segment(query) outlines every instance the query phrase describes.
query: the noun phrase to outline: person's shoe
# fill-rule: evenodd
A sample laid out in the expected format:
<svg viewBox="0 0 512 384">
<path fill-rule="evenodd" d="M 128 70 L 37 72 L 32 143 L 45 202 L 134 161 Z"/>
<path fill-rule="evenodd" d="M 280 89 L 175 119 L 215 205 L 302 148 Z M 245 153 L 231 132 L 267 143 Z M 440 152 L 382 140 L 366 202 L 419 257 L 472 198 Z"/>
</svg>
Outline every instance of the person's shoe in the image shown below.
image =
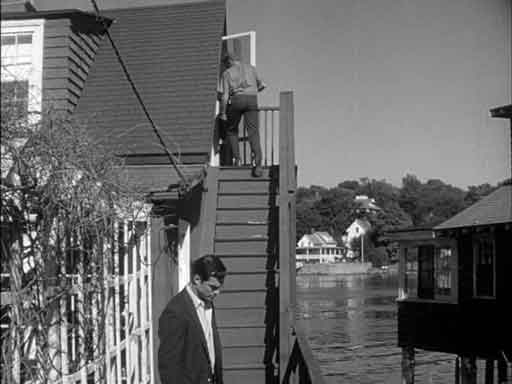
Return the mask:
<svg viewBox="0 0 512 384">
<path fill-rule="evenodd" d="M 241 159 L 237 158 L 239 159 L 235 158 L 233 162 L 233 166 L 240 167 L 242 164 Z"/>
<path fill-rule="evenodd" d="M 258 178 L 263 176 L 263 171 L 261 167 L 262 166 L 255 166 L 252 171 L 252 176 Z"/>
</svg>

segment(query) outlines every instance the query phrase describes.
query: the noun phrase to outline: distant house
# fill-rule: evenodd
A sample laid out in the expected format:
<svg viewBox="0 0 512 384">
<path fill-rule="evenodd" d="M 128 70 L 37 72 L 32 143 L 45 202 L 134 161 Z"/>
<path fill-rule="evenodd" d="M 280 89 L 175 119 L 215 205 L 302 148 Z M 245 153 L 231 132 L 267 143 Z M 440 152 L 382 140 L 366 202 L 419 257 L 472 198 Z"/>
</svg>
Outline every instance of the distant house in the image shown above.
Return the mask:
<svg viewBox="0 0 512 384">
<path fill-rule="evenodd" d="M 327 232 L 312 232 L 314 233 L 304 235 L 297 244 L 296 255 L 296 260 L 309 263 L 314 263 L 318 262 L 323 263 L 331 263 L 342 257 L 342 247 L 338 247 L 336 240 Z"/>
<path fill-rule="evenodd" d="M 350 226 L 346 229 L 345 234 L 342 238 L 343 243 L 347 249 L 347 258 L 354 258 L 355 254 L 351 248 L 351 244 L 353 240 L 359 238 L 367 233 L 371 230 L 371 224 L 367 220 L 361 219 L 355 219 Z"/>
<path fill-rule="evenodd" d="M 364 195 L 357 195 L 354 200 L 357 206 L 355 211 L 361 214 L 374 214 L 381 210 L 381 209 L 376 203 L 375 199 L 373 198 L 369 198 L 368 196 Z"/>
</svg>

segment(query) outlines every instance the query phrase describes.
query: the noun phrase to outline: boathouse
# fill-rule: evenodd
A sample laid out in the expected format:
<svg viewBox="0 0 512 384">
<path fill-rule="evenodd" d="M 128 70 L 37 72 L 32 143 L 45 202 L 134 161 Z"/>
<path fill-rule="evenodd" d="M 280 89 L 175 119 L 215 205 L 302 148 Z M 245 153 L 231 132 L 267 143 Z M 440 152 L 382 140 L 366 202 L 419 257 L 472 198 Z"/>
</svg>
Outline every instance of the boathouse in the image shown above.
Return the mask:
<svg viewBox="0 0 512 384">
<path fill-rule="evenodd" d="M 37 77 L 26 79 L 39 96 L 39 108 L 47 103 L 86 122 L 95 138 L 109 145 L 114 153 L 125 160 L 125 171 L 130 182 L 143 187 L 150 210 L 139 222 L 119 222 L 113 244 L 115 269 L 108 272 L 109 284 L 106 289 L 108 326 L 103 337 L 92 336 L 94 345 L 102 344 L 106 352 L 101 361 L 90 361 L 84 353 L 84 339 L 72 332 L 66 316 L 58 321 L 59 342 L 62 346 L 55 362 L 65 383 L 89 383 L 104 379 L 110 383 L 159 383 L 156 359 L 159 342 L 157 331 L 159 317 L 167 301 L 188 283 L 190 262 L 206 253 L 219 255 L 229 271 L 223 292 L 216 304 L 217 321 L 222 339 L 225 383 L 287 383 L 299 377 L 302 382 L 322 383 L 320 372 L 304 335 L 295 327 L 295 208 L 296 170 L 294 150 L 294 104 L 292 91 L 280 92 L 278 106 L 259 108 L 263 152 L 264 176 L 257 179 L 251 177 L 251 161 L 246 137 L 241 133 L 240 144 L 244 162 L 241 167 L 221 167 L 215 150 L 218 139 L 215 135 L 216 91 L 222 55 L 229 47 L 245 61 L 255 63 L 255 32 L 227 35 L 225 1 L 212 0 L 130 8 L 101 10 L 101 16 L 76 9 L 36 9 L 33 4 L 6 12 L 2 4 L 2 60 L 4 64 L 4 36 L 11 36 L 13 44 L 25 44 L 24 49 L 11 52 L 34 52 L 28 63 Z M 2 295 L 2 313 L 10 313 L 8 284 Z M 65 296 L 58 302 L 63 312 L 71 307 L 72 297 Z M 138 99 L 127 77 L 127 72 L 137 88 L 144 105 Z M 10 316 L 2 316 L 2 328 L 9 329 Z M 152 124 L 161 132 L 163 144 L 154 134 Z M 2 68 L 2 82 L 21 80 L 5 76 Z M 12 369 L 16 382 L 20 377 L 20 369 Z M 10 72 L 17 73 L 15 56 Z M 105 36 L 107 29 L 116 46 Z M 174 165 L 169 162 L 170 157 L 177 160 Z"/>
<path fill-rule="evenodd" d="M 434 228 L 419 228 L 394 231 L 390 236 L 400 244 L 398 311 L 398 345 L 403 349 L 402 362 L 403 383 L 414 383 L 415 349 L 444 352 L 456 355 L 454 383 L 476 383 L 477 359 L 485 360 L 485 384 L 494 383 L 496 375 L 499 383 L 509 382 L 512 357 L 512 317 L 510 309 L 512 301 L 512 260 L 511 256 L 512 236 L 512 184 L 510 180 L 487 196 Z M 501 116 L 510 119 L 512 115 L 510 106 L 500 108 Z"/>
</svg>

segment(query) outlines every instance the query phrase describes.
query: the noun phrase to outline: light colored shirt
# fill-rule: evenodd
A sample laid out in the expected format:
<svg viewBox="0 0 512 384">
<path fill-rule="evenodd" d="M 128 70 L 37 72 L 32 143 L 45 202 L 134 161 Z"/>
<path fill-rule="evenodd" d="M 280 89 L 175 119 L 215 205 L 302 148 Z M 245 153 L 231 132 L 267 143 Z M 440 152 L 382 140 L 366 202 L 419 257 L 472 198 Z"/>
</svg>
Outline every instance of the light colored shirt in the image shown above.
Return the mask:
<svg viewBox="0 0 512 384">
<path fill-rule="evenodd" d="M 187 285 L 186 289 L 188 293 L 191 298 L 195 308 L 203 330 L 207 343 L 208 351 L 210 359 L 212 371 L 214 370 L 215 362 L 215 352 L 213 335 L 212 320 L 212 307 L 206 308 L 205 303 L 197 296 L 189 285 Z"/>
<path fill-rule="evenodd" d="M 237 61 L 231 67 L 225 70 L 222 74 L 218 89 L 218 93 L 222 95 L 226 99 L 237 94 L 256 94 L 265 88 L 265 85 L 257 73 L 256 69 L 251 65 Z"/>
</svg>

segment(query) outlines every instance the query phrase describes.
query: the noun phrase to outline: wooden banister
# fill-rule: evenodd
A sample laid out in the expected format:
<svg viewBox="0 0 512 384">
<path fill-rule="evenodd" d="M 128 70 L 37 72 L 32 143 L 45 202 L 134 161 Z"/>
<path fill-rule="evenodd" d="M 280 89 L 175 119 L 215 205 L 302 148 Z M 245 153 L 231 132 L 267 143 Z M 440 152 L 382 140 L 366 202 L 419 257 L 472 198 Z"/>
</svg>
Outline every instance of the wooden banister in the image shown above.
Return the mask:
<svg viewBox="0 0 512 384">
<path fill-rule="evenodd" d="M 318 362 L 311 349 L 304 333 L 297 325 L 294 332 L 295 338 L 292 350 L 282 380 L 282 384 L 296 383 L 303 384 L 324 384 L 325 382 Z"/>
</svg>

